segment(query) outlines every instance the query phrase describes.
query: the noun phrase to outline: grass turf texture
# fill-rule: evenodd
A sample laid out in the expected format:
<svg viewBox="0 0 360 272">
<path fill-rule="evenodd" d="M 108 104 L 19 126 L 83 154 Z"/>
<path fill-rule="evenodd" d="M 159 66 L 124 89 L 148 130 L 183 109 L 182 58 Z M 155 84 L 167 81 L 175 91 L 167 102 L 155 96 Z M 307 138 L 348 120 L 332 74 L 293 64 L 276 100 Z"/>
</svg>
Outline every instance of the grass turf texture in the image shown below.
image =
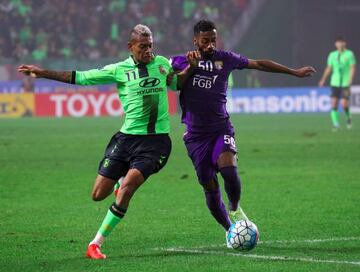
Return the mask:
<svg viewBox="0 0 360 272">
<path fill-rule="evenodd" d="M 276 271 L 359 271 L 360 264 L 340 263 L 344 261 L 360 261 L 360 219 L 358 210 L 360 185 L 360 116 L 354 116 L 354 128 L 349 131 L 343 128 L 335 133 L 331 132 L 329 115 L 232 115 L 239 154 L 238 169 L 241 175 L 243 184 L 242 205 L 246 213 L 259 226 L 261 243 L 248 254 L 266 256 L 264 259 L 241 257 L 247 253 L 230 254 L 238 252 L 225 248 L 224 231 L 212 218 L 207 210 L 202 192 L 182 142 L 183 126 L 179 124 L 179 116 L 171 118 L 172 128 L 173 152 L 167 166 L 159 173 L 151 177 L 135 195 L 124 221 L 120 223 L 103 247 L 103 252 L 109 256 L 106 261 L 95 261 L 84 258 L 86 246 L 97 230 L 114 196 L 97 203 L 91 201 L 90 195 L 98 164 L 108 140 L 120 126 L 121 121 L 115 118 L 53 119 L 12 119 L 0 120 L 0 201 L 1 205 L 0 222 L 0 271 Z M 354 240 L 340 241 L 307 242 L 302 240 L 339 238 L 355 236 Z M 336 263 L 310 262 L 290 258 L 341 261 Z M 267 243 L 273 240 L 297 240 L 289 243 Z M 288 257 L 288 260 L 270 260 L 270 256 Z M 166 251 L 172 247 L 181 252 Z"/>
</svg>

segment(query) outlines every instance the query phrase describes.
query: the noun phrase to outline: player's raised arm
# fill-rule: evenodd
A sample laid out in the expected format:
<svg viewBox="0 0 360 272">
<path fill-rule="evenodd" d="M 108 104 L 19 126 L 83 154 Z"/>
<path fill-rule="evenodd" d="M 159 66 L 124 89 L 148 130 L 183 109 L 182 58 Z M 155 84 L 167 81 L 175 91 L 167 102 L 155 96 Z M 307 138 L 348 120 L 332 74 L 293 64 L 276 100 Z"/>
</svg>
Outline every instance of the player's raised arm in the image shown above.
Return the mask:
<svg viewBox="0 0 360 272">
<path fill-rule="evenodd" d="M 249 59 L 248 66 L 245 68 L 275 73 L 281 73 L 288 74 L 302 78 L 303 77 L 307 77 L 312 75 L 317 71 L 311 66 L 307 66 L 296 69 L 292 69 L 284 65 L 275 62 L 271 60 L 255 60 Z"/>
<path fill-rule="evenodd" d="M 186 57 L 189 64 L 184 70 L 177 74 L 177 83 L 178 89 L 181 89 L 184 85 L 187 80 L 193 73 L 198 64 L 198 62 L 201 58 L 201 53 L 197 50 L 193 50 L 195 51 L 191 51 L 187 52 Z"/>
<path fill-rule="evenodd" d="M 30 76 L 36 78 L 45 78 L 49 79 L 63 82 L 68 83 L 73 83 L 74 85 L 74 82 L 72 82 L 72 72 L 70 71 L 54 71 L 43 69 L 37 66 L 33 65 L 20 65 L 17 70 L 17 71 L 22 73 L 25 75 Z"/>
</svg>

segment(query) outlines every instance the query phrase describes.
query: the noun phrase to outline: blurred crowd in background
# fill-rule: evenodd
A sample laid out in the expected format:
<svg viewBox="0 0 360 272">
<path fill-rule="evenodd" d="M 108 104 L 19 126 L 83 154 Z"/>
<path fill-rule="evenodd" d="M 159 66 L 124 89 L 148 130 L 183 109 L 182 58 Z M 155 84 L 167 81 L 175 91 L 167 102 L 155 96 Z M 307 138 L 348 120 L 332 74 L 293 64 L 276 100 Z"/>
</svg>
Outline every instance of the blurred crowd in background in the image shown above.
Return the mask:
<svg viewBox="0 0 360 272">
<path fill-rule="evenodd" d="M 192 27 L 195 22 L 203 18 L 207 18 L 216 21 L 223 40 L 230 34 L 231 27 L 239 17 L 247 5 L 247 0 L 231 0 L 227 1 L 207 0 L 142 0 L 135 1 L 125 0 L 63 0 L 59 1 L 47 0 L 11 0 L 0 2 L 0 23 L 1 27 L 0 40 L 0 59 L 18 61 L 33 61 L 40 63 L 47 59 L 91 60 L 124 58 L 128 55 L 127 48 L 127 42 L 130 29 L 136 24 L 141 23 L 148 25 L 152 30 L 154 35 L 155 51 L 164 55 L 179 54 L 192 49 Z"/>
<path fill-rule="evenodd" d="M 20 63 L 37 64 L 52 70 L 85 70 L 116 62 L 128 56 L 127 43 L 130 30 L 138 23 L 147 24 L 153 32 L 155 53 L 168 57 L 186 52 L 194 48 L 192 41 L 194 23 L 202 19 L 210 19 L 216 23 L 220 34 L 218 48 L 228 48 L 247 57 L 255 59 L 269 58 L 292 67 L 311 65 L 320 71 L 325 65 L 329 52 L 334 49 L 334 40 L 336 36 L 344 36 L 348 42 L 348 47 L 358 55 L 360 28 L 355 26 L 359 25 L 360 0 L 318 0 L 314 1 L 290 0 L 171 0 L 0 0 L 0 82 L 24 79 L 15 69 Z M 234 71 L 234 87 L 286 86 L 305 86 L 316 85 L 319 80 L 316 76 L 306 80 L 265 73 L 259 73 L 246 70 Z"/>
</svg>

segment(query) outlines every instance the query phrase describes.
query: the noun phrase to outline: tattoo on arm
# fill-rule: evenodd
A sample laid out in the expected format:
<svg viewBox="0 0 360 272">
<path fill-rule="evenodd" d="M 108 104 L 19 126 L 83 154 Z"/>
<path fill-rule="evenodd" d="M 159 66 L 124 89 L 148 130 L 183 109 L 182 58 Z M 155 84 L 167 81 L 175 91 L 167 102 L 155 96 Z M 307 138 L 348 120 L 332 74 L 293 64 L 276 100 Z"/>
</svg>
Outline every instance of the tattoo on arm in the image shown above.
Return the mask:
<svg viewBox="0 0 360 272">
<path fill-rule="evenodd" d="M 54 80 L 63 82 L 67 83 L 71 83 L 74 84 L 72 77 L 73 73 L 70 71 L 57 71 L 43 70 L 41 73 L 41 77 Z"/>
<path fill-rule="evenodd" d="M 258 60 L 257 62 L 258 66 L 257 69 L 263 71 L 276 73 L 293 74 L 293 69 L 270 60 Z"/>
</svg>

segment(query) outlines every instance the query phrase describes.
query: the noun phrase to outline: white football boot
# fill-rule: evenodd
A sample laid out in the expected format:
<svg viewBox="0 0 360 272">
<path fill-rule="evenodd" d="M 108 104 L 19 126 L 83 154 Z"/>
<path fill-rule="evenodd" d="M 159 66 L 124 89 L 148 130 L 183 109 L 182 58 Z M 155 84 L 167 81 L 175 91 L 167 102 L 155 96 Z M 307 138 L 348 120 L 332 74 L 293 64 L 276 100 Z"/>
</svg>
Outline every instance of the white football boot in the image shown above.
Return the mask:
<svg viewBox="0 0 360 272">
<path fill-rule="evenodd" d="M 229 212 L 228 213 L 230 218 L 233 223 L 239 221 L 244 220 L 248 220 L 248 218 L 241 208 L 240 205 L 237 210 L 233 211 L 229 210 Z"/>
<path fill-rule="evenodd" d="M 226 231 L 225 235 L 226 233 L 226 238 L 225 236 L 226 240 L 226 244 L 227 248 L 232 248 L 231 244 L 230 243 L 227 238 L 229 231 Z"/>
</svg>

